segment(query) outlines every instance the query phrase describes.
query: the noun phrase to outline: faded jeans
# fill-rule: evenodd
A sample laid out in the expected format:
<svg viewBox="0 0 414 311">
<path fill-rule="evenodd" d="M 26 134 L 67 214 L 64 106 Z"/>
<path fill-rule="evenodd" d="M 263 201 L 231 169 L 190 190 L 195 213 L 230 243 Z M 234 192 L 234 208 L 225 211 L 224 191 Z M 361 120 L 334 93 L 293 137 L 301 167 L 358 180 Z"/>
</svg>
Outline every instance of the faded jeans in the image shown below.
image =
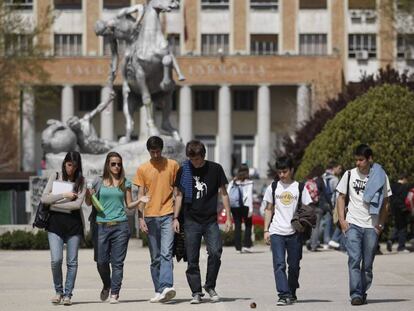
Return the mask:
<svg viewBox="0 0 414 311">
<path fill-rule="evenodd" d="M 358 297 L 364 299 L 367 291 L 371 285 L 373 277 L 373 263 L 377 247 L 378 240 L 378 236 L 374 228 L 363 228 L 350 223 L 349 229 L 345 232 L 346 240 L 346 246 L 348 254 L 349 283 L 351 299 Z"/>
<path fill-rule="evenodd" d="M 159 217 L 146 217 L 145 221 L 148 228 L 148 241 L 151 260 L 150 270 L 155 290 L 155 292 L 160 293 L 167 287 L 173 287 L 173 251 L 174 241 L 173 218 L 172 214 Z"/>
<path fill-rule="evenodd" d="M 48 231 L 48 238 L 51 256 L 51 267 L 54 285 L 56 294 L 71 297 L 74 287 L 77 273 L 78 263 L 78 251 L 81 239 L 81 235 L 76 235 L 63 238 L 56 234 Z M 63 278 L 62 271 L 63 253 L 64 243 L 67 243 L 66 258 L 67 269 L 65 287 L 63 289 Z"/>
</svg>

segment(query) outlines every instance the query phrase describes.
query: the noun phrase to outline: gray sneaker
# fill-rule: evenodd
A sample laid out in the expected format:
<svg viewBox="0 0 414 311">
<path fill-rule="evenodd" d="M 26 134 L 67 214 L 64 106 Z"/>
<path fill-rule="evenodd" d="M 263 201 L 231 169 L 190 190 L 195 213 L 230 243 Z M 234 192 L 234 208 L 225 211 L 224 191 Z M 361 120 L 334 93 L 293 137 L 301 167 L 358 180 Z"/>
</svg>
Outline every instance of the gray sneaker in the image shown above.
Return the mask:
<svg viewBox="0 0 414 311">
<path fill-rule="evenodd" d="M 287 298 L 279 298 L 278 303 L 277 301 L 277 306 L 291 305 L 292 304 L 292 300 L 291 302 L 290 298 L 286 297 Z"/>
<path fill-rule="evenodd" d="M 191 301 L 190 300 L 190 304 L 200 304 L 202 301 L 201 295 L 199 294 L 194 294 Z"/>
<path fill-rule="evenodd" d="M 220 301 L 220 298 L 216 291 L 213 289 L 204 287 L 205 291 L 209 294 L 211 301 L 212 302 L 216 302 Z"/>
<path fill-rule="evenodd" d="M 103 302 L 107 300 L 109 296 L 110 291 L 109 287 L 108 289 L 103 288 L 101 291 L 100 296 L 100 300 Z"/>
<path fill-rule="evenodd" d="M 63 301 L 63 305 L 66 306 L 70 306 L 72 305 L 71 298 L 66 296 L 67 297 L 64 297 Z"/>
</svg>

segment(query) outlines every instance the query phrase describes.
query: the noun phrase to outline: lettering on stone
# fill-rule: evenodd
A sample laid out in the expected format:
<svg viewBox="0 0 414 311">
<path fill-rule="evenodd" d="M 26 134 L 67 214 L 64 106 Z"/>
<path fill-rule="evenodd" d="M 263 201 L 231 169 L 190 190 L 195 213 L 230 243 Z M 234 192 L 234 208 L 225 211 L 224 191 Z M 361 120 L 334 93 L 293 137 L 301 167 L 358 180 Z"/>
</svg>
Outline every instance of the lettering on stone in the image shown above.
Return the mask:
<svg viewBox="0 0 414 311">
<path fill-rule="evenodd" d="M 188 72 L 190 76 L 206 76 L 204 75 L 210 76 L 219 74 L 220 75 L 231 76 L 254 75 L 260 77 L 266 75 L 266 68 L 262 65 L 249 65 L 245 63 L 236 64 L 228 65 L 222 64 L 216 65 L 212 64 L 204 65 L 200 64 L 194 65 L 189 65 Z"/>
</svg>

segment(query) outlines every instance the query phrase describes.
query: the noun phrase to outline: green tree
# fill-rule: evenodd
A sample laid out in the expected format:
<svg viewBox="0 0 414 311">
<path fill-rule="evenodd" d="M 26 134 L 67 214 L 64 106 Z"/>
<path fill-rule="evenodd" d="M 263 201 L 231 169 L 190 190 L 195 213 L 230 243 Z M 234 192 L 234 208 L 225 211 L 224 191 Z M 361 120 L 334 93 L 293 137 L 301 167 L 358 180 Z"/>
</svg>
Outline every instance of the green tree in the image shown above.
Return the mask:
<svg viewBox="0 0 414 311">
<path fill-rule="evenodd" d="M 306 149 L 300 166 L 297 171 L 296 178 L 302 179 L 314 166 L 321 165 L 326 166 L 330 160 L 334 159 L 343 164 L 347 169 L 354 166 L 353 152 L 356 146 L 365 142 L 373 148 L 375 161 L 383 165 L 391 179 L 396 179 L 401 172 L 414 173 L 414 93 L 407 88 L 395 85 L 384 85 L 373 88 L 366 93 L 350 103 L 331 120 L 327 122 L 322 131 Z"/>
</svg>

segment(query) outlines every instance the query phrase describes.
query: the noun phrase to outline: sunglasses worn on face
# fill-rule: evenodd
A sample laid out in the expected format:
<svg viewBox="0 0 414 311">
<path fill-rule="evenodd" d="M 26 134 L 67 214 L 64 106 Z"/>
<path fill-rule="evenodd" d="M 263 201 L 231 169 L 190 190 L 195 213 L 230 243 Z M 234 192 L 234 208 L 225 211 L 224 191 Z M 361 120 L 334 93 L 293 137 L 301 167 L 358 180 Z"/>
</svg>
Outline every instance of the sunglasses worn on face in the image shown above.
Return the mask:
<svg viewBox="0 0 414 311">
<path fill-rule="evenodd" d="M 112 167 L 116 167 L 114 166 L 121 167 L 122 167 L 122 163 L 115 162 L 111 162 L 110 165 Z"/>
</svg>

